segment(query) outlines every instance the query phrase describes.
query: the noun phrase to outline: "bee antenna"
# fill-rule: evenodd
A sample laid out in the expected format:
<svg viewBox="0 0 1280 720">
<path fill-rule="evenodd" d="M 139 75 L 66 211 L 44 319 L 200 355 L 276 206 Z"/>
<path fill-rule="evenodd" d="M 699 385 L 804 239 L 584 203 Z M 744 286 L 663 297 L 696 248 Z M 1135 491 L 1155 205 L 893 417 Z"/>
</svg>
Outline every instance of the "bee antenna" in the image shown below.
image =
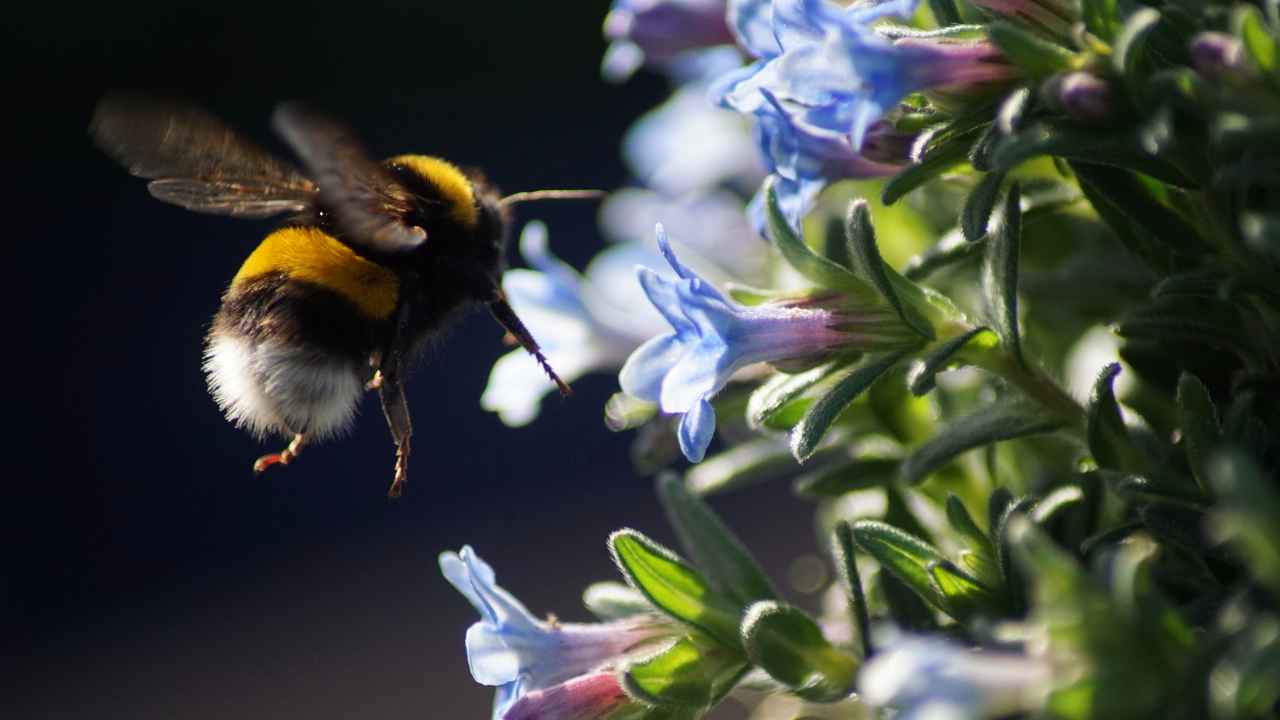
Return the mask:
<svg viewBox="0 0 1280 720">
<path fill-rule="evenodd" d="M 579 190 L 561 189 L 549 189 L 514 193 L 500 199 L 499 204 L 504 207 L 519 203 L 542 200 L 598 199 L 606 194 L 604 190 L 586 189 Z"/>
<path fill-rule="evenodd" d="M 555 373 L 542 353 L 540 347 L 515 313 L 508 303 L 504 294 L 499 289 L 494 299 L 488 303 L 490 311 L 494 317 L 516 340 L 527 351 L 534 357 L 549 377 L 556 385 L 562 397 L 568 397 L 572 395 L 572 389 Z"/>
</svg>

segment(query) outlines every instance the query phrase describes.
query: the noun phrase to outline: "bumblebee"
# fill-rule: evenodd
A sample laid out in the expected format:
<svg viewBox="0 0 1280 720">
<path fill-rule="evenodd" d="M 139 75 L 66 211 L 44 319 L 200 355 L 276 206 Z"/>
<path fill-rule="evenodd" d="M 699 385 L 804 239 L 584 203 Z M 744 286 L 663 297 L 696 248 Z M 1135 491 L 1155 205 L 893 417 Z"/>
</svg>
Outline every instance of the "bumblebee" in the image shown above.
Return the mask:
<svg viewBox="0 0 1280 720">
<path fill-rule="evenodd" d="M 271 118 L 274 130 L 296 154 L 306 174 L 244 140 L 213 116 L 197 109 L 146 98 L 109 95 L 96 107 L 89 131 L 99 146 L 135 175 L 149 180 L 148 189 L 155 198 L 193 211 L 254 219 L 285 218 L 250 254 L 227 287 L 206 339 L 203 366 L 210 392 L 229 421 L 262 439 L 275 434 L 291 438 L 286 449 L 260 457 L 254 464 L 255 472 L 294 461 L 305 444 L 330 438 L 351 428 L 362 392 L 376 389 L 396 447 L 395 471 L 388 495 L 398 497 L 406 480 L 412 432 L 403 376 L 410 357 L 463 311 L 483 304 L 506 330 L 508 342 L 518 343 L 534 356 L 564 396 L 571 392 L 544 359 L 537 343 L 508 304 L 500 287 L 512 204 L 533 199 L 595 197 L 598 191 L 539 191 L 502 196 L 478 174 L 465 172 L 443 158 L 402 154 L 379 163 L 370 160 L 353 133 L 339 123 L 290 103 L 277 107 Z"/>
</svg>

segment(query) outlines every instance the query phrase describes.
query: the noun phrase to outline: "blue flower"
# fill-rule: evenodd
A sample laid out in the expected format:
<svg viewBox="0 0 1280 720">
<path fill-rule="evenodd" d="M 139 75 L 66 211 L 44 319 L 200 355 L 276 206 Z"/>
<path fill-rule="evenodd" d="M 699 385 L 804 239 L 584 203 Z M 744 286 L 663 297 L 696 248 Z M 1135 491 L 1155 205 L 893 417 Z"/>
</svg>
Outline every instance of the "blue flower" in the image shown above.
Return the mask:
<svg viewBox="0 0 1280 720">
<path fill-rule="evenodd" d="M 707 101 L 705 86 L 690 86 L 679 90 L 665 103 L 641 117 L 628 131 L 623 142 L 623 155 L 633 173 L 647 186 L 669 197 L 678 198 L 706 192 L 722 184 L 737 186 L 746 192 L 758 185 L 766 173 L 754 149 L 750 125 L 739 114 L 713 105 Z M 740 57 L 735 57 L 735 64 L 740 64 Z"/>
<path fill-rule="evenodd" d="M 725 21 L 725 0 L 615 0 L 604 22 L 604 34 L 611 42 L 602 64 L 602 73 L 606 79 L 616 81 L 625 80 L 643 65 L 665 65 L 693 51 L 734 42 Z"/>
<path fill-rule="evenodd" d="M 762 153 L 770 170 L 778 178 L 775 182 L 780 207 L 793 229 L 798 232 L 802 218 L 812 207 L 819 193 L 831 181 L 842 179 L 864 179 L 890 176 L 902 169 L 903 164 L 885 159 L 873 159 L 855 149 L 847 135 L 823 130 L 802 128 L 796 125 L 787 109 L 768 89 L 760 89 L 766 102 L 756 108 L 757 134 Z M 900 135 L 884 124 L 877 124 L 864 144 L 881 147 Z M 749 211 L 753 227 L 762 235 L 765 228 L 763 190 L 752 201 Z"/>
<path fill-rule="evenodd" d="M 870 28 L 873 22 L 892 15 L 910 17 L 919 0 L 892 0 L 876 3 L 859 3 L 847 9 L 825 0 L 774 0 L 768 20 L 773 30 L 771 39 L 759 29 L 765 14 L 758 3 L 746 3 L 754 12 L 738 11 L 737 35 L 759 59 L 749 67 L 730 73 L 717 83 L 715 94 L 727 106 L 752 115 L 769 100 L 764 89 L 783 102 L 796 125 L 807 130 L 826 131 L 848 136 L 854 148 L 860 149 L 870 127 L 909 93 L 938 88 L 949 89 L 1008 79 L 1013 72 L 993 46 L 985 42 L 949 42 L 917 38 L 888 39 Z"/>
<path fill-rule="evenodd" d="M 576 624 L 539 621 L 517 600 L 497 584 L 493 569 L 466 546 L 459 553 L 445 552 L 438 557 L 443 576 L 479 611 L 482 618 L 468 629 L 465 640 L 469 668 L 476 683 L 497 687 L 492 718 L 498 720 L 521 696 L 555 686 L 581 675 L 619 664 L 632 653 L 653 642 L 671 637 L 673 632 L 669 625 L 656 615 L 641 614 L 610 623 Z"/>
<path fill-rule="evenodd" d="M 633 349 L 663 326 L 660 316 L 644 304 L 632 270 L 637 263 L 650 262 L 655 254 L 637 244 L 618 244 L 597 255 L 582 277 L 548 251 L 545 225 L 535 222 L 524 227 L 519 244 L 522 255 L 536 270 L 512 269 L 503 274 L 503 287 L 510 303 L 532 333 L 542 341 L 543 354 L 566 383 L 591 372 L 618 368 Z M 534 360 L 518 349 L 501 357 L 495 364 L 480 402 L 484 409 L 498 413 L 505 424 L 516 427 L 531 422 L 538 413 L 541 400 L 551 388 L 538 380 L 542 371 Z"/>
<path fill-rule="evenodd" d="M 891 707 L 898 710 L 894 717 L 909 720 L 940 717 L 953 718 L 988 718 L 1012 716 L 1041 707 L 1052 681 L 1052 670 L 1044 660 L 1012 652 L 972 650 L 947 640 L 920 636 L 903 636 L 888 644 L 864 665 L 859 673 L 858 688 L 862 701 L 874 707 Z"/>
<path fill-rule="evenodd" d="M 714 434 L 716 418 L 709 400 L 726 385 L 736 371 L 753 363 L 819 359 L 835 351 L 898 347 L 917 340 L 912 331 L 901 324 L 892 311 L 881 307 L 858 307 L 843 296 L 818 297 L 807 296 L 748 307 L 731 301 L 676 258 L 662 225 L 657 226 L 657 243 L 677 278 L 669 279 L 646 267 L 636 272 L 645 294 L 673 331 L 650 339 L 633 352 L 619 374 L 621 389 L 635 397 L 657 403 L 662 412 L 682 415 L 677 434 L 682 453 L 692 462 L 700 462 Z"/>
</svg>

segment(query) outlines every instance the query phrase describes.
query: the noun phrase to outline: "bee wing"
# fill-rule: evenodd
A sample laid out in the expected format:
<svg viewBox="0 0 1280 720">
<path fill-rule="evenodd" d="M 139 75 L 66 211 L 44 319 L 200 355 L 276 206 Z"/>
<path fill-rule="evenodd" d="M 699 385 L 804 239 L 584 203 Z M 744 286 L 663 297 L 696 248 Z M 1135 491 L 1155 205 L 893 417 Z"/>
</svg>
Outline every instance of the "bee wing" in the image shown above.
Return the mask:
<svg viewBox="0 0 1280 720">
<path fill-rule="evenodd" d="M 195 211 L 261 219 L 284 212 L 299 212 L 309 209 L 315 200 L 316 186 L 292 167 L 240 137 L 218 119 L 198 109 L 144 97 L 111 94 L 97 104 L 89 131 L 100 147 L 124 165 L 132 175 L 154 180 L 147 186 L 155 198 Z"/>
<path fill-rule="evenodd" d="M 421 246 L 426 239 L 426 232 L 419 226 L 407 224 L 403 219 L 414 207 L 413 195 L 399 183 L 380 165 L 370 160 L 353 133 L 341 124 L 306 111 L 292 103 L 277 107 L 272 119 L 274 129 L 295 151 L 317 183 L 322 204 L 332 212 L 345 242 L 379 252 L 393 254 L 406 252 Z"/>
</svg>

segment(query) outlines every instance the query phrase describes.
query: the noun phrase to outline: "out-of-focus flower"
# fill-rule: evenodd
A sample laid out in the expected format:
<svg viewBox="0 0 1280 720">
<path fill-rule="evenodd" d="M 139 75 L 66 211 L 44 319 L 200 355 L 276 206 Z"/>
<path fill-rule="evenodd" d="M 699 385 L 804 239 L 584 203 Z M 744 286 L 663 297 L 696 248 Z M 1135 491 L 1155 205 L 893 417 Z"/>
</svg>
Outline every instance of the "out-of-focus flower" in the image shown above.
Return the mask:
<svg viewBox="0 0 1280 720">
<path fill-rule="evenodd" d="M 536 270 L 512 269 L 503 274 L 503 288 L 512 307 L 542 345 L 542 352 L 566 383 L 593 371 L 616 369 L 638 345 L 664 327 L 661 319 L 644 301 L 634 277 L 634 267 L 655 258 L 654 253 L 636 244 L 618 245 L 605 250 L 593 260 L 582 276 L 548 252 L 546 226 L 536 222 L 526 225 L 519 242 L 522 255 Z M 526 425 L 537 416 L 541 400 L 552 387 L 540 379 L 541 368 L 525 352 L 517 350 L 498 358 L 481 399 L 482 408 L 498 413 L 505 424 L 512 426 Z"/>
<path fill-rule="evenodd" d="M 739 114 L 713 105 L 707 101 L 705 88 L 694 85 L 680 89 L 665 103 L 641 117 L 626 134 L 623 144 L 624 157 L 632 171 L 644 184 L 669 197 L 682 198 L 690 194 L 704 193 L 721 184 L 733 185 L 748 191 L 759 183 L 766 173 L 757 155 L 749 126 Z"/>
<path fill-rule="evenodd" d="M 671 637 L 673 630 L 656 615 L 642 614 L 609 623 L 579 624 L 540 621 L 496 582 L 494 571 L 467 546 L 459 553 L 447 552 L 440 554 L 439 563 L 443 575 L 480 613 L 482 619 L 470 627 L 466 634 L 467 659 L 473 677 L 479 684 L 497 687 L 493 717 L 499 719 L 522 697 L 622 662 L 628 655 L 656 641 Z M 550 692 L 550 697 L 564 697 L 564 693 Z"/>
<path fill-rule="evenodd" d="M 1214 80 L 1242 73 L 1247 68 L 1242 45 L 1238 39 L 1226 33 L 1211 31 L 1205 31 L 1194 36 L 1190 42 L 1189 49 L 1193 66 L 1202 75 L 1210 80 Z"/>
<path fill-rule="evenodd" d="M 603 672 L 577 677 L 555 686 L 524 695 L 502 716 L 503 720 L 602 720 L 627 707 L 638 705 L 623 690 L 615 673 Z"/>
<path fill-rule="evenodd" d="M 643 65 L 660 65 L 669 62 L 690 51 L 734 42 L 726 22 L 725 0 L 615 0 L 604 22 L 604 35 L 611 43 L 602 62 L 602 72 L 606 79 L 617 81 L 625 80 Z"/>
<path fill-rule="evenodd" d="M 657 403 L 663 412 L 683 415 L 677 433 L 682 452 L 692 463 L 701 461 L 715 431 L 715 413 L 709 401 L 738 369 L 755 363 L 817 360 L 841 350 L 898 349 L 915 343 L 919 339 L 888 307 L 860 307 L 842 295 L 809 295 L 747 307 L 729 300 L 705 280 L 683 265 L 671 250 L 664 228 L 657 226 L 657 245 L 678 278 L 667 279 L 647 267 L 636 271 L 646 295 L 671 326 L 672 332 L 652 338 L 634 351 L 618 375 L 622 390 L 635 397 Z"/>
<path fill-rule="evenodd" d="M 1084 122 L 1099 122 L 1109 117 L 1114 109 L 1114 93 L 1107 82 L 1091 74 L 1080 71 L 1074 71 L 1056 76 L 1047 83 L 1046 88 L 1052 99 L 1069 117 Z"/>
<path fill-rule="evenodd" d="M 600 207 L 600 226 L 607 236 L 616 242 L 643 243 L 645 252 L 661 264 L 661 258 L 649 248 L 654 226 L 660 221 L 672 236 L 683 239 L 679 249 L 686 264 L 713 281 L 732 281 L 757 286 L 770 286 L 771 249 L 750 226 L 742 211 L 743 201 L 734 193 L 722 191 L 686 198 L 671 198 L 645 189 L 629 188 L 612 193 Z M 640 290 L 631 273 L 632 283 L 639 295 Z"/>
<path fill-rule="evenodd" d="M 1072 3 L 1058 0 L 970 0 L 974 5 L 995 14 L 1017 19 L 1051 34 L 1063 37 L 1069 36 L 1071 26 L 1076 20 L 1076 10 Z"/>
<path fill-rule="evenodd" d="M 863 666 L 859 674 L 858 689 L 863 700 L 871 706 L 897 708 L 895 717 L 904 720 L 931 718 L 973 719 L 1008 716 L 1040 707 L 1051 683 L 1051 667 L 1044 661 L 1018 653 L 970 650 L 949 641 L 933 637 L 904 636 L 884 647 Z"/>
<path fill-rule="evenodd" d="M 909 93 L 930 90 L 962 95 L 976 86 L 1014 78 L 1015 70 L 990 42 L 960 42 L 914 37 L 893 40 L 876 33 L 870 23 L 891 15 L 906 17 L 913 12 L 918 0 L 894 0 L 873 4 L 858 4 L 846 9 L 827 0 L 776 0 L 772 5 L 772 40 L 758 30 L 761 13 L 738 14 L 737 34 L 760 60 L 719 80 L 714 91 L 724 105 L 752 115 L 769 100 L 763 89 L 782 102 L 795 125 L 804 129 L 848 135 L 854 148 L 860 148 L 870 127 Z"/>
</svg>

